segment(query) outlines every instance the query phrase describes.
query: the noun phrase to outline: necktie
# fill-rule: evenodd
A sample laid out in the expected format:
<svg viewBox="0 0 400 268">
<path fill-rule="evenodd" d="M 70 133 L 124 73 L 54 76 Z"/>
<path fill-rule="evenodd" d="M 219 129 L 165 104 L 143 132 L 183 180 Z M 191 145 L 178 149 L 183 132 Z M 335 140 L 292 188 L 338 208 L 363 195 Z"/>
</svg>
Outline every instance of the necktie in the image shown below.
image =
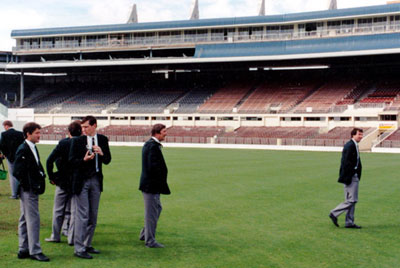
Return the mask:
<svg viewBox="0 0 400 268">
<path fill-rule="evenodd" d="M 40 161 L 39 157 L 39 154 L 36 146 L 34 146 L 37 158 L 37 161 L 38 165 Z"/>
<path fill-rule="evenodd" d="M 99 155 L 95 154 L 95 162 L 96 172 L 100 171 L 98 169 L 98 156 Z M 92 149 L 93 151 L 93 146 L 97 145 L 95 143 L 95 136 L 93 136 L 92 139 Z M 93 152 L 94 154 L 94 151 Z"/>
</svg>

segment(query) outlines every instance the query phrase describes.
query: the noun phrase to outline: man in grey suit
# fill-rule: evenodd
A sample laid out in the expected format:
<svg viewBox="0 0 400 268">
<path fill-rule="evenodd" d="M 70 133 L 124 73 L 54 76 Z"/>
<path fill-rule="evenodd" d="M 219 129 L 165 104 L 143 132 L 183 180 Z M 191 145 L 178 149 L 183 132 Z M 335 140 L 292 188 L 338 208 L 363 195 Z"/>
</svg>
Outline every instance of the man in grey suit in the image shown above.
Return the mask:
<svg viewBox="0 0 400 268">
<path fill-rule="evenodd" d="M 44 193 L 45 189 L 45 175 L 44 170 L 40 162 L 39 153 L 35 145 L 40 139 L 40 126 L 33 121 L 24 125 L 23 129 L 23 133 L 26 139 L 17 149 L 14 165 L 14 175 L 19 182 L 21 215 L 19 219 L 18 233 L 19 239 L 19 248 L 18 259 L 30 258 L 39 261 L 49 261 L 49 258 L 43 254 L 39 241 L 40 225 L 40 220 L 38 198 L 39 195 Z"/>
<path fill-rule="evenodd" d="M 111 154 L 109 149 L 108 140 L 106 136 L 97 133 L 97 121 L 95 117 L 91 116 L 87 116 L 82 119 L 81 124 L 84 136 L 76 137 L 72 139 L 69 155 L 70 164 L 74 167 L 72 174 L 72 183 L 73 205 L 75 209 L 74 244 L 74 255 L 79 258 L 90 259 L 94 258 L 88 253 L 99 255 L 100 251 L 92 247 L 92 241 L 97 223 L 97 218 L 101 192 L 103 191 L 103 181 L 102 164 L 109 164 L 111 161 Z"/>
<path fill-rule="evenodd" d="M 165 139 L 167 132 L 165 125 L 157 124 L 153 126 L 151 133 L 152 137 L 144 144 L 142 151 L 142 170 L 139 189 L 142 192 L 144 200 L 145 216 L 144 226 L 140 233 L 139 239 L 145 242 L 146 247 L 151 248 L 162 248 L 165 246 L 156 241 L 155 237 L 157 224 L 162 208 L 160 200 L 160 194 L 170 194 L 170 190 L 167 183 L 167 174 L 168 172 L 166 164 L 161 151 L 162 146 L 160 142 Z"/>
<path fill-rule="evenodd" d="M 348 228 L 360 229 L 361 226 L 354 224 L 354 218 L 355 206 L 358 201 L 358 191 L 362 168 L 358 144 L 363 139 L 363 130 L 355 127 L 351 132 L 351 138 L 344 146 L 342 153 L 340 172 L 338 182 L 343 183 L 344 185 L 345 201 L 340 204 L 330 212 L 329 216 L 335 226 L 339 227 L 338 218 L 342 213 L 347 212 L 345 223 L 345 227 Z"/>
<path fill-rule="evenodd" d="M 24 136 L 22 132 L 14 129 L 11 121 L 5 120 L 3 124 L 5 131 L 1 133 L 0 148 L 1 152 L 7 159 L 9 179 L 10 180 L 11 194 L 10 199 L 18 199 L 19 194 L 18 193 L 18 182 L 13 175 L 15 155 L 17 149 L 24 141 Z"/>
<path fill-rule="evenodd" d="M 69 154 L 72 138 L 81 136 L 82 129 L 79 121 L 73 121 L 68 127 L 68 137 L 61 140 L 49 156 L 46 163 L 47 171 L 49 178 L 51 184 L 56 185 L 55 195 L 54 200 L 53 215 L 52 232 L 51 237 L 44 239 L 48 242 L 60 242 L 61 238 L 61 232 L 63 225 L 63 221 L 66 226 L 71 226 L 71 230 L 67 231 L 68 241 L 69 245 L 73 244 L 73 226 L 74 217 L 66 212 L 71 211 L 71 185 L 72 167 L 69 162 Z M 53 172 L 54 163 L 56 162 L 57 172 Z M 69 224 L 70 217 L 72 220 L 71 224 Z"/>
</svg>

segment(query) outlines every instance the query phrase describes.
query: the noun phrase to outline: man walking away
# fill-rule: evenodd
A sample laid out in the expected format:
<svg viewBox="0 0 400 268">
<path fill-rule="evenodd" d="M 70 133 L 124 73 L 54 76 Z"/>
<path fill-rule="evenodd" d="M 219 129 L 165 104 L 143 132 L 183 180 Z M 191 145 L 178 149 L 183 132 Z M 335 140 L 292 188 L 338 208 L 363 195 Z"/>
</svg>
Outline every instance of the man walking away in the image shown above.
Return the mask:
<svg viewBox="0 0 400 268">
<path fill-rule="evenodd" d="M 351 138 L 344 146 L 342 153 L 340 172 L 338 182 L 344 184 L 345 201 L 340 204 L 330 212 L 329 216 L 335 226 L 339 227 L 338 218 L 342 213 L 346 212 L 345 227 L 348 228 L 361 229 L 361 226 L 354 224 L 354 218 L 355 206 L 358 201 L 358 191 L 362 168 L 358 143 L 363 139 L 363 130 L 359 128 L 354 128 L 351 132 Z"/>
</svg>

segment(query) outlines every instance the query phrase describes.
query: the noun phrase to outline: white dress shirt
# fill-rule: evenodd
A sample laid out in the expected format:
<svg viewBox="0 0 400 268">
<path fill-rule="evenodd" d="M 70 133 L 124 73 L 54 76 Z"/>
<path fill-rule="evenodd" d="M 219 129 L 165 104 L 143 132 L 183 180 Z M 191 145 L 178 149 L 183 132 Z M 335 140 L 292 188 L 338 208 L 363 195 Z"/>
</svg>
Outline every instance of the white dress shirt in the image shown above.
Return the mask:
<svg viewBox="0 0 400 268">
<path fill-rule="evenodd" d="M 98 142 L 97 133 L 93 136 L 87 136 L 87 149 L 92 150 L 92 151 L 94 154 L 93 149 L 93 138 L 94 140 L 94 145 L 98 146 Z M 95 154 L 96 168 L 96 172 L 99 172 L 98 163 L 98 154 Z"/>
<path fill-rule="evenodd" d="M 357 169 L 358 168 L 360 156 L 359 151 L 358 143 L 353 139 L 352 139 L 355 144 L 356 148 L 357 156 L 357 163 L 355 169 Z"/>
</svg>

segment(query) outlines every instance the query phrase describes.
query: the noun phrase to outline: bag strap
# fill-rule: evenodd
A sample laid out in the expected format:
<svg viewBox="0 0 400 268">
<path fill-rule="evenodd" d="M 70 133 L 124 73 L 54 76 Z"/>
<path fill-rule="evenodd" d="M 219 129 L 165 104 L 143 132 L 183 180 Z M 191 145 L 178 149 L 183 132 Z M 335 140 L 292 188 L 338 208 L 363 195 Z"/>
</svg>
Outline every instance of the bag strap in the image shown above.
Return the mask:
<svg viewBox="0 0 400 268">
<path fill-rule="evenodd" d="M 2 170 L 6 171 L 5 170 L 4 163 L 2 159 L 1 162 Z"/>
</svg>

